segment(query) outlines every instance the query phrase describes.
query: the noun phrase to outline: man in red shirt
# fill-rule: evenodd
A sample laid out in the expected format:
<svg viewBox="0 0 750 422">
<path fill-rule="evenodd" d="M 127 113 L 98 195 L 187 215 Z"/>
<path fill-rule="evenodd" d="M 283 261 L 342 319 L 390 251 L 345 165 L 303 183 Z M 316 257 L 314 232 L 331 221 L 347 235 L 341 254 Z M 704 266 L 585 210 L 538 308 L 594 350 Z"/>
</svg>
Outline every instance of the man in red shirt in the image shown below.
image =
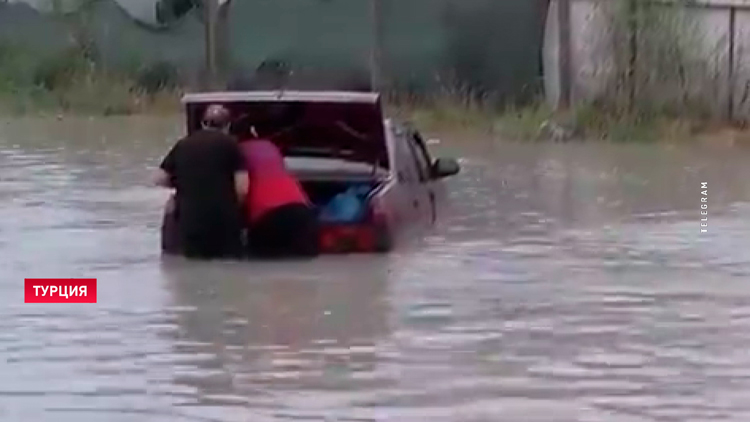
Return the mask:
<svg viewBox="0 0 750 422">
<path fill-rule="evenodd" d="M 311 205 L 310 201 L 296 177 L 286 170 L 283 154 L 271 140 L 256 137 L 253 129 L 249 131 L 239 145 L 249 173 L 249 188 L 245 203 L 246 216 L 249 224 L 248 241 L 251 253 L 264 257 L 301 256 L 314 256 L 318 254 L 318 238 L 319 234 L 317 216 Z"/>
</svg>

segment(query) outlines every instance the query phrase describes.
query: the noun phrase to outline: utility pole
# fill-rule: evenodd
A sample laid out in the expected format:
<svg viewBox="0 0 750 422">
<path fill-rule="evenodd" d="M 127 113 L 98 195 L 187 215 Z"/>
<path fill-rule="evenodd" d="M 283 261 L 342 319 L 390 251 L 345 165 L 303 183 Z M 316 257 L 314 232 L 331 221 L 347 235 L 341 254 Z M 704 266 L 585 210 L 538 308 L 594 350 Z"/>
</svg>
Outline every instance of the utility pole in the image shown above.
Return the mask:
<svg viewBox="0 0 750 422">
<path fill-rule="evenodd" d="M 571 57 L 571 19 L 570 12 L 571 4 L 570 0 L 557 0 L 558 14 L 557 14 L 559 34 L 559 48 L 558 55 L 559 65 L 559 76 L 560 96 L 558 104 L 558 108 L 565 111 L 571 104 L 571 90 L 572 80 Z"/>
<path fill-rule="evenodd" d="M 628 30 L 628 67 L 627 71 L 628 105 L 628 111 L 633 113 L 638 93 L 637 68 L 639 51 L 638 47 L 639 17 L 639 9 L 638 0 L 628 0 L 627 9 L 628 18 L 627 22 Z"/>
<path fill-rule="evenodd" d="M 218 0 L 203 0 L 205 38 L 205 61 L 206 75 L 208 80 L 206 84 L 207 88 L 212 90 L 217 89 L 218 82 L 217 57 L 217 36 Z"/>
<path fill-rule="evenodd" d="M 372 34 L 370 60 L 371 86 L 372 91 L 379 92 L 383 89 L 383 39 L 384 35 L 383 26 L 383 19 L 382 0 L 370 0 L 370 11 Z"/>
<path fill-rule="evenodd" d="M 205 28 L 205 64 L 208 80 L 207 86 L 213 90 L 220 89 L 225 81 L 225 73 L 229 64 L 229 17 L 231 0 L 203 0 L 203 4 Z"/>
<path fill-rule="evenodd" d="M 227 79 L 231 64 L 231 53 L 230 30 L 229 20 L 232 0 L 219 0 L 217 15 L 216 40 L 217 46 L 216 50 L 217 72 L 217 76 L 223 89 L 226 87 Z"/>
</svg>

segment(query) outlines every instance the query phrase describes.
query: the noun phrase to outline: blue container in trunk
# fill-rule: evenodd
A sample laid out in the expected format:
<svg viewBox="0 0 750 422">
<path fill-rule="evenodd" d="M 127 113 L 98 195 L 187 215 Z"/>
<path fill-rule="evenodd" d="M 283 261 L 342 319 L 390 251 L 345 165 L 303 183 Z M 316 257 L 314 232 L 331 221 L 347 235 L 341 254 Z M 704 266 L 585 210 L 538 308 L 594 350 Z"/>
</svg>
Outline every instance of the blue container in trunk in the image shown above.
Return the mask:
<svg viewBox="0 0 750 422">
<path fill-rule="evenodd" d="M 356 185 L 333 197 L 322 209 L 319 217 L 321 222 L 328 223 L 356 223 L 363 219 L 367 209 L 366 204 L 366 200 L 371 188 L 366 185 Z"/>
</svg>

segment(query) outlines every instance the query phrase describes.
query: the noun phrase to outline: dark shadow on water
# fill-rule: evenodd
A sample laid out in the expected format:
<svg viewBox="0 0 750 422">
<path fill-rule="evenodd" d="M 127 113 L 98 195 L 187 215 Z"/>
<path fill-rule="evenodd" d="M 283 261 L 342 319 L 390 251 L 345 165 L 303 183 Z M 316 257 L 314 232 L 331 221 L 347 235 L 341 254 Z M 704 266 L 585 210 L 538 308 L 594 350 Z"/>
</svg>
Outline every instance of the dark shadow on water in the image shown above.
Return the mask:
<svg viewBox="0 0 750 422">
<path fill-rule="evenodd" d="M 391 331 L 388 323 L 389 305 L 388 259 L 384 257 L 360 257 L 322 258 L 313 261 L 247 262 L 193 262 L 173 257 L 164 259 L 161 266 L 164 280 L 170 293 L 179 334 L 172 338 L 176 355 L 184 356 L 192 361 L 183 372 L 174 373 L 175 383 L 198 389 L 197 404 L 210 405 L 212 396 L 241 396 L 245 401 L 279 388 L 344 388 L 356 383 L 352 378 L 356 373 L 371 371 L 375 365 L 378 346 Z"/>
</svg>

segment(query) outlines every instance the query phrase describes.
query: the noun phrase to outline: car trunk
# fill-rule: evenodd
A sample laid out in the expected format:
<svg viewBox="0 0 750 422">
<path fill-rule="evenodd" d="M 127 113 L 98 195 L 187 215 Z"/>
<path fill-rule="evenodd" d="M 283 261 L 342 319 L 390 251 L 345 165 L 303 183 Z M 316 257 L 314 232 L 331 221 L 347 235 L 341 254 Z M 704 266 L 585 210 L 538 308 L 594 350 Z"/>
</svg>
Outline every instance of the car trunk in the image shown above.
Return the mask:
<svg viewBox="0 0 750 422">
<path fill-rule="evenodd" d="M 372 197 L 383 183 L 376 180 L 365 181 L 359 180 L 301 180 L 301 184 L 315 208 L 319 219 L 320 229 L 320 245 L 322 253 L 344 253 L 385 251 L 389 248 L 387 228 L 384 224 Z"/>
<path fill-rule="evenodd" d="M 383 220 L 378 200 L 373 198 L 386 179 L 387 171 L 367 164 L 335 159 L 288 157 L 286 160 L 288 169 L 296 175 L 317 212 L 321 229 L 320 244 L 323 253 L 375 252 L 387 250 L 389 246 L 387 239 L 388 230 Z"/>
<path fill-rule="evenodd" d="M 384 120 L 379 96 L 375 94 L 320 92 L 251 92 L 243 93 L 192 94 L 186 97 L 187 127 L 189 133 L 201 129 L 201 116 L 210 104 L 219 103 L 226 107 L 235 118 L 232 124 L 232 132 L 240 138 L 257 135 L 271 140 L 279 146 L 286 157 L 311 157 L 344 159 L 351 162 L 365 163 L 387 169 L 390 165 L 385 133 Z"/>
<path fill-rule="evenodd" d="M 321 253 L 328 254 L 384 252 L 391 248 L 390 233 L 381 213 L 372 197 L 383 182 L 376 180 L 365 181 L 361 180 L 327 180 L 314 179 L 310 180 L 299 180 L 318 216 L 320 229 L 319 244 Z M 162 251 L 171 254 L 178 254 L 180 249 L 174 217 L 168 203 L 162 224 Z M 361 189 L 363 195 L 357 197 L 358 211 L 352 212 L 342 200 L 336 205 L 337 198 L 343 198 L 353 189 Z M 170 204 L 175 200 L 171 197 Z"/>
<path fill-rule="evenodd" d="M 364 163 L 350 162 L 346 160 L 325 158 L 291 157 L 286 157 L 286 166 L 299 180 L 312 203 L 319 209 L 323 209 L 340 195 L 344 194 L 353 189 L 357 190 L 359 195 L 365 199 L 379 186 L 387 175 L 387 170 Z"/>
<path fill-rule="evenodd" d="M 343 194 L 353 187 L 358 186 L 366 186 L 371 192 L 377 184 L 375 182 L 365 183 L 354 183 L 347 181 L 325 181 L 314 180 L 310 181 L 300 181 L 311 202 L 317 209 L 321 209 L 328 205 L 338 195 Z"/>
<path fill-rule="evenodd" d="M 387 243 L 382 233 L 385 229 L 379 204 L 373 204 L 371 198 L 373 191 L 380 186 L 389 172 L 390 164 L 383 116 L 379 96 L 375 94 L 280 92 L 281 93 L 251 92 L 227 94 L 198 94 L 190 97 L 187 104 L 188 130 L 193 131 L 200 127 L 200 116 L 209 104 L 219 102 L 226 106 L 236 118 L 231 130 L 239 137 L 256 136 L 272 140 L 282 150 L 288 169 L 295 174 L 317 210 L 321 225 L 321 245 L 323 253 L 346 252 L 370 252 L 384 249 Z M 231 97 L 232 101 L 216 101 Z"/>
</svg>

